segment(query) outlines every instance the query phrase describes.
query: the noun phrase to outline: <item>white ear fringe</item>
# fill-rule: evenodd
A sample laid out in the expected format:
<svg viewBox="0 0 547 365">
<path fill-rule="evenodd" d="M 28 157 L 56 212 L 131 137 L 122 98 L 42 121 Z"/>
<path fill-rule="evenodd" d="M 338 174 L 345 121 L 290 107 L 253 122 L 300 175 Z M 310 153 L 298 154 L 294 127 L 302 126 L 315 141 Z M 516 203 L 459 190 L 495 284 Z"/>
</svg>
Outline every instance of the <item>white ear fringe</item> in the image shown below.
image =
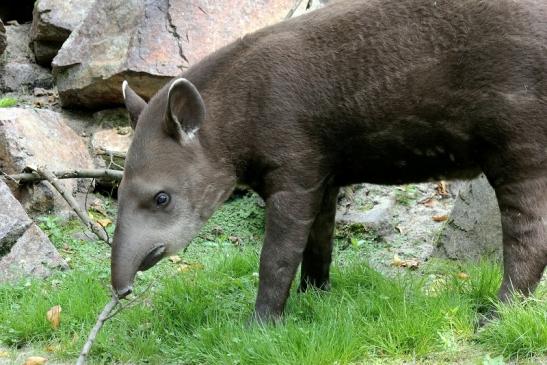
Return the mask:
<svg viewBox="0 0 547 365">
<path fill-rule="evenodd" d="M 122 84 L 122 90 L 124 101 L 126 98 L 126 89 L 128 85 L 128 83 L 125 79 Z"/>
<path fill-rule="evenodd" d="M 189 81 L 188 80 L 184 78 L 177 78 L 176 80 L 172 82 L 168 91 L 168 95 L 170 95 L 173 88 L 175 86 L 180 83 L 185 82 Z"/>
</svg>

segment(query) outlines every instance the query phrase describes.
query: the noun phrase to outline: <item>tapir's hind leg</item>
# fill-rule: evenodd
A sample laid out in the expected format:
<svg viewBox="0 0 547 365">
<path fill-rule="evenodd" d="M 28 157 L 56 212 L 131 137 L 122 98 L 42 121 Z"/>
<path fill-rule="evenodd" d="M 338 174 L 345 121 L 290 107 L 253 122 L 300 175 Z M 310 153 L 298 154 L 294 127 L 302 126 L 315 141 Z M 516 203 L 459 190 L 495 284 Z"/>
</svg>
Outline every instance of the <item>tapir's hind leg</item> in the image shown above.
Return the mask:
<svg viewBox="0 0 547 365">
<path fill-rule="evenodd" d="M 310 285 L 320 289 L 328 290 L 330 286 L 329 278 L 330 266 L 332 259 L 332 253 L 333 245 L 332 241 L 334 230 L 337 199 L 339 187 L 332 187 L 327 189 L 324 195 L 320 210 L 316 217 L 311 229 L 303 256 L 301 268 L 301 278 L 299 291 L 305 291 Z"/>
<path fill-rule="evenodd" d="M 509 300 L 513 292 L 518 292 L 527 295 L 533 291 L 539 282 L 547 264 L 547 171 L 540 166 L 527 172 L 512 171 L 513 181 L 509 182 L 504 181 L 495 188 L 502 219 L 504 271 L 503 281 L 499 293 L 499 298 L 504 302 Z"/>
</svg>

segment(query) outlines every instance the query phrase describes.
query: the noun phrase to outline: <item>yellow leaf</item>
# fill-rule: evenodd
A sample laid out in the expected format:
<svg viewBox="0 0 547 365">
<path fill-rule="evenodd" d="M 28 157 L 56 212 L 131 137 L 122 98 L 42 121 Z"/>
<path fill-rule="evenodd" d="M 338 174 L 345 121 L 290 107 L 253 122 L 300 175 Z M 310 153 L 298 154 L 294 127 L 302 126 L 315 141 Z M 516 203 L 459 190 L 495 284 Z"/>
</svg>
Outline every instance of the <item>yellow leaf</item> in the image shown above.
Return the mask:
<svg viewBox="0 0 547 365">
<path fill-rule="evenodd" d="M 448 216 L 446 215 L 436 215 L 431 218 L 436 222 L 442 222 L 447 220 L 448 218 Z"/>
<path fill-rule="evenodd" d="M 30 356 L 32 357 L 28 357 L 23 365 L 42 365 L 46 364 L 47 360 L 46 358 L 37 356 Z"/>
<path fill-rule="evenodd" d="M 457 278 L 461 280 L 465 280 L 469 279 L 469 274 L 468 274 L 464 272 L 460 272 L 457 274 Z"/>
<path fill-rule="evenodd" d="M 98 219 L 97 222 L 100 225 L 105 228 L 111 224 L 112 224 L 112 220 L 108 218 L 103 218 L 105 219 Z"/>
<path fill-rule="evenodd" d="M 169 259 L 172 263 L 176 264 L 182 261 L 181 257 L 177 255 L 172 255 L 174 256 L 169 256 L 168 260 Z"/>
<path fill-rule="evenodd" d="M 405 260 L 401 259 L 398 255 L 394 255 L 394 257 L 391 263 L 392 266 L 411 269 L 412 270 L 414 270 L 418 268 L 420 263 L 418 260 L 414 259 L 409 259 Z"/>
<path fill-rule="evenodd" d="M 0 358 L 5 357 L 9 357 L 9 352 L 5 351 L 0 351 Z"/>
<path fill-rule="evenodd" d="M 49 321 L 53 329 L 57 329 L 59 327 L 61 318 L 60 315 L 62 309 L 60 305 L 57 305 L 49 309 L 46 315 L 47 320 Z"/>
<path fill-rule="evenodd" d="M 391 263 L 392 266 L 398 267 L 402 267 L 404 262 L 398 255 L 394 255 L 394 257 Z"/>
<path fill-rule="evenodd" d="M 445 181 L 440 181 L 438 184 L 436 189 L 439 195 L 447 196 L 449 195 L 447 185 Z"/>
</svg>

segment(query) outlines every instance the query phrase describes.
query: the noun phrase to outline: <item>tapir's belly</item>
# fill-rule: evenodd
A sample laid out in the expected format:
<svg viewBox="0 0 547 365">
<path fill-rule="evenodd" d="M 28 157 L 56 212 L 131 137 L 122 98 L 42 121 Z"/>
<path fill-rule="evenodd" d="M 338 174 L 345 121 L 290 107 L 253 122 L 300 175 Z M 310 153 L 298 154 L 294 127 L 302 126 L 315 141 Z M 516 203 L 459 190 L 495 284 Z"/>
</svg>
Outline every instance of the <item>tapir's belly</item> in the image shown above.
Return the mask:
<svg viewBox="0 0 547 365">
<path fill-rule="evenodd" d="M 364 182 L 382 184 L 400 184 L 434 180 L 457 179 L 466 179 L 474 177 L 480 173 L 480 152 L 474 147 L 473 138 L 460 130 L 455 132 L 443 129 L 421 128 L 398 130 L 389 127 L 379 132 L 372 132 L 363 130 L 362 134 L 346 135 L 339 145 L 334 163 L 335 174 L 338 184 L 343 185 Z"/>
</svg>

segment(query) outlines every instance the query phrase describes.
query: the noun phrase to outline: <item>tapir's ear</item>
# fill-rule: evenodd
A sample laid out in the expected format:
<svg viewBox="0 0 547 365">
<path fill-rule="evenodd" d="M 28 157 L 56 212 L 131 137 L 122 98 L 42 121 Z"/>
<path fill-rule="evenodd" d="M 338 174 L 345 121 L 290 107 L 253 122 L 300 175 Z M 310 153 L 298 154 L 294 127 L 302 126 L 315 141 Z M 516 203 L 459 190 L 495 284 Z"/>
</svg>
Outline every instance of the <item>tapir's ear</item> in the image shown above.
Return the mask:
<svg viewBox="0 0 547 365">
<path fill-rule="evenodd" d="M 204 120 L 205 114 L 205 108 L 204 103 L 200 94 L 196 87 L 189 81 L 183 78 L 178 78 L 172 82 L 168 92 L 168 98 L 167 109 L 165 119 L 165 129 L 168 134 L 177 139 L 182 138 L 183 140 L 192 139 Z"/>
<path fill-rule="evenodd" d="M 125 80 L 122 85 L 122 90 L 125 104 L 130 116 L 131 128 L 135 129 L 139 117 L 142 111 L 146 105 L 146 102 L 131 89 Z"/>
</svg>

